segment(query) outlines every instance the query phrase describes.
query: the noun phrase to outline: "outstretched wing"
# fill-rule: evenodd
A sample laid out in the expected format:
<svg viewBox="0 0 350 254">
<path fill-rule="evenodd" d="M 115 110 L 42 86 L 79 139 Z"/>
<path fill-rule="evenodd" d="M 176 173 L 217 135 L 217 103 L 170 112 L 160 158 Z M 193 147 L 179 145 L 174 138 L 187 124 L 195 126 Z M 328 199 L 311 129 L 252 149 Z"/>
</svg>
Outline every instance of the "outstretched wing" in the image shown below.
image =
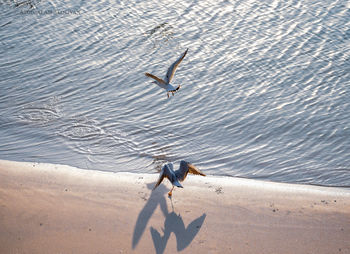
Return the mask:
<svg viewBox="0 0 350 254">
<path fill-rule="evenodd" d="M 162 168 L 162 170 L 161 170 L 159 178 L 153 189 L 153 190 L 157 188 L 163 180 L 165 177 L 169 179 L 170 175 L 171 174 L 169 169 L 168 164 L 165 164 Z"/>
<path fill-rule="evenodd" d="M 165 173 L 161 172 L 158 180 L 156 184 L 153 189 L 154 190 L 158 187 L 163 180 L 164 178 L 164 174 Z"/>
<path fill-rule="evenodd" d="M 197 175 L 206 176 L 205 174 L 201 172 L 198 168 L 191 164 L 188 164 L 189 169 L 189 173 Z"/>
<path fill-rule="evenodd" d="M 200 170 L 193 165 L 185 161 L 181 161 L 180 164 L 180 168 L 176 171 L 175 172 L 176 177 L 181 181 L 184 181 L 187 176 L 188 173 L 205 176 Z"/>
<path fill-rule="evenodd" d="M 165 88 L 166 83 L 165 82 L 163 79 L 159 78 L 158 77 L 154 75 L 149 73 L 145 73 L 145 76 L 149 77 L 157 81 L 157 85 L 161 86 L 159 87 Z"/>
<path fill-rule="evenodd" d="M 179 169 L 175 171 L 175 174 L 178 180 L 180 181 L 184 181 L 189 171 L 188 162 L 182 160 L 181 162 L 180 160 L 180 165 Z"/>
<path fill-rule="evenodd" d="M 166 164 L 171 171 L 174 171 L 173 163 L 170 162 Z"/>
<path fill-rule="evenodd" d="M 165 80 L 166 83 L 170 83 L 175 73 L 176 69 L 181 62 L 183 60 L 187 53 L 188 49 L 186 49 L 186 51 L 181 55 L 179 59 L 178 59 L 169 67 L 166 75 Z"/>
</svg>

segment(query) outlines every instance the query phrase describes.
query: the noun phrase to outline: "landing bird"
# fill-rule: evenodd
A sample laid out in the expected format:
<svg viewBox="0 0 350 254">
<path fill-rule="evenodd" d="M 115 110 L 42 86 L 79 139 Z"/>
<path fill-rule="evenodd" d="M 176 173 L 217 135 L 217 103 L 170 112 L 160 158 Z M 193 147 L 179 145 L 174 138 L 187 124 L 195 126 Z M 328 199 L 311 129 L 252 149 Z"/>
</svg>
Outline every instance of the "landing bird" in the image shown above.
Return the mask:
<svg viewBox="0 0 350 254">
<path fill-rule="evenodd" d="M 173 186 L 170 192 L 168 193 L 169 197 L 172 196 L 172 192 L 175 186 L 182 188 L 183 188 L 179 181 L 184 181 L 188 173 L 205 176 L 206 175 L 201 172 L 200 172 L 198 168 L 188 162 L 187 162 L 183 160 L 180 162 L 180 166 L 178 170 L 174 171 L 172 163 L 168 163 L 163 166 L 161 171 L 160 174 L 158 181 L 153 189 L 153 190 L 158 187 L 165 177 L 171 182 Z"/>
<path fill-rule="evenodd" d="M 166 90 L 168 98 L 169 98 L 169 93 L 172 93 L 172 95 L 180 89 L 181 87 L 179 84 L 176 88 L 172 85 L 170 83 L 175 73 L 176 69 L 181 62 L 183 60 L 187 53 L 188 49 L 186 49 L 186 51 L 169 67 L 166 75 L 164 79 L 164 80 L 154 75 L 149 73 L 145 73 L 146 76 L 154 79 L 156 81 L 152 82 L 156 84 L 160 87 Z"/>
</svg>

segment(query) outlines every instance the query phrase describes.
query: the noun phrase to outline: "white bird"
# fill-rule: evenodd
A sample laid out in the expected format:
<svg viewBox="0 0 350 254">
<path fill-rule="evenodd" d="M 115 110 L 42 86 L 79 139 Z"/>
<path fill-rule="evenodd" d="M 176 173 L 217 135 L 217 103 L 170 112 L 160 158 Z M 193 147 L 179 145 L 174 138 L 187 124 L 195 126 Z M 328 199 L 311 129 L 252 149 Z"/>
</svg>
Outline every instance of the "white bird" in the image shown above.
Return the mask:
<svg viewBox="0 0 350 254">
<path fill-rule="evenodd" d="M 188 173 L 205 176 L 200 170 L 193 165 L 183 160 L 180 162 L 180 166 L 178 170 L 174 171 L 172 163 L 168 163 L 163 166 L 158 180 L 153 190 L 158 187 L 165 177 L 171 182 L 173 186 L 171 190 L 167 195 L 172 196 L 172 192 L 175 186 L 182 188 L 183 188 L 179 181 L 184 181 Z"/>
<path fill-rule="evenodd" d="M 160 87 L 166 90 L 168 98 L 169 98 L 169 93 L 172 93 L 173 96 L 175 92 L 177 92 L 181 87 L 181 85 L 179 85 L 176 87 L 175 87 L 172 85 L 170 83 L 175 73 L 176 69 L 181 62 L 183 60 L 187 53 L 188 49 L 186 49 L 186 51 L 169 67 L 166 75 L 164 79 L 164 80 L 154 75 L 149 73 L 145 73 L 146 76 L 154 79 L 156 81 L 152 82 L 156 84 Z"/>
</svg>

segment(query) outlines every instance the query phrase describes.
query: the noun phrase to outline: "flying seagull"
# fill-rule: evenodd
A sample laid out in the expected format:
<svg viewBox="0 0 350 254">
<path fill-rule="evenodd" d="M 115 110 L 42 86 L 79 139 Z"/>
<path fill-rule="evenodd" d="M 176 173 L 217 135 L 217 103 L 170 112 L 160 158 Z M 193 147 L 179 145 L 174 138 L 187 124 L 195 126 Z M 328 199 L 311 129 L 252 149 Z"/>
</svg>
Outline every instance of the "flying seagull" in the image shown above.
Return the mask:
<svg viewBox="0 0 350 254">
<path fill-rule="evenodd" d="M 172 192 L 175 186 L 182 188 L 183 188 L 179 181 L 184 181 L 188 173 L 205 176 L 206 175 L 201 172 L 200 172 L 198 168 L 188 162 L 187 162 L 183 160 L 180 162 L 180 166 L 178 170 L 174 171 L 172 163 L 168 163 L 163 166 L 158 180 L 153 190 L 158 187 L 165 177 L 169 179 L 173 186 L 170 192 L 168 193 L 169 197 L 172 196 Z"/>
<path fill-rule="evenodd" d="M 166 75 L 164 79 L 164 80 L 154 75 L 149 73 L 145 73 L 146 76 L 154 79 L 155 80 L 153 83 L 157 84 L 159 87 L 165 89 L 167 92 L 168 99 L 169 97 L 169 93 L 172 93 L 172 95 L 179 90 L 181 86 L 179 84 L 176 88 L 172 85 L 170 83 L 175 73 L 176 69 L 181 62 L 183 60 L 187 53 L 188 49 L 186 49 L 186 51 L 169 67 Z"/>
</svg>

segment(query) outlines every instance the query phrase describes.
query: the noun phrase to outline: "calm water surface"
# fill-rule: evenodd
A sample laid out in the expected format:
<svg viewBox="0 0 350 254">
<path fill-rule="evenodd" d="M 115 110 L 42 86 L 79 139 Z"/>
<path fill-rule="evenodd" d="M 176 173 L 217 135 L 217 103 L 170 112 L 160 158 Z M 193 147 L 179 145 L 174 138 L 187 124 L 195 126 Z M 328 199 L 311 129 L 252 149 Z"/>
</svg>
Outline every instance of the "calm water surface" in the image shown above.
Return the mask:
<svg viewBox="0 0 350 254">
<path fill-rule="evenodd" d="M 286 1 L 175 1 L 49 1 L 31 0 L 23 2 L 6 0 L 0 3 L 0 159 L 43 162 L 66 164 L 83 168 L 110 171 L 154 172 L 166 161 L 177 162 L 182 159 L 191 161 L 207 174 L 236 176 L 286 182 L 318 184 L 330 186 L 350 186 L 350 5 L 348 1 L 308 1 L 304 0 Z M 178 69 L 173 83 L 182 85 L 181 90 L 171 99 L 144 75 L 145 71 L 164 77 L 168 66 L 188 47 L 188 54 Z"/>
</svg>

